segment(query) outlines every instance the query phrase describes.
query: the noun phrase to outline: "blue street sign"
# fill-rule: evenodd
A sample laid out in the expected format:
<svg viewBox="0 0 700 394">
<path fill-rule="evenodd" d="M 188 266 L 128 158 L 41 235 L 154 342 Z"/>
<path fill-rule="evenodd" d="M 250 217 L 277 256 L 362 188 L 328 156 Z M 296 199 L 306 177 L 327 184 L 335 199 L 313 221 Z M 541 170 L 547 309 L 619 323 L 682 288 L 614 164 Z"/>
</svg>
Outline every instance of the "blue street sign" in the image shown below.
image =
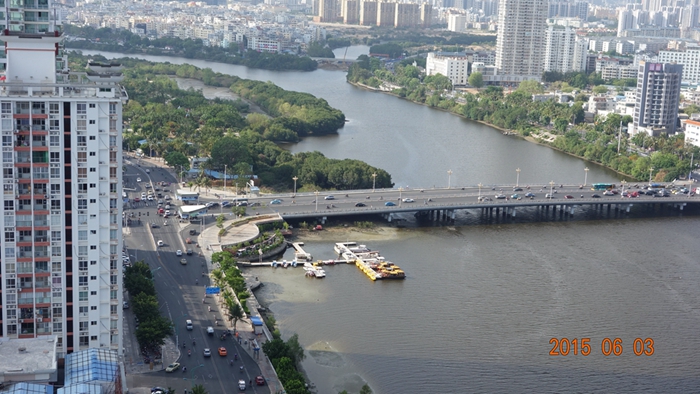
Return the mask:
<svg viewBox="0 0 700 394">
<path fill-rule="evenodd" d="M 207 287 L 206 290 L 206 294 L 219 294 L 220 292 L 220 288 L 218 287 Z"/>
</svg>

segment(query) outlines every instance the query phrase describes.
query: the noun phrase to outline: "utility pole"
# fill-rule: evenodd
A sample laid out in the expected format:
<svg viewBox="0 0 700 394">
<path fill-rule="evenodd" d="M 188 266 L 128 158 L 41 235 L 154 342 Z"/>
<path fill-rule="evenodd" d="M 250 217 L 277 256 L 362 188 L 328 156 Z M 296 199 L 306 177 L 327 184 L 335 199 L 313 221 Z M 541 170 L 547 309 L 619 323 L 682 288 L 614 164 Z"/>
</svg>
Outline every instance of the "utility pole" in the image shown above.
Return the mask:
<svg viewBox="0 0 700 394">
<path fill-rule="evenodd" d="M 622 121 L 621 119 L 620 123 L 618 135 L 618 141 L 617 154 L 620 155 L 621 136 L 622 125 Z"/>
</svg>

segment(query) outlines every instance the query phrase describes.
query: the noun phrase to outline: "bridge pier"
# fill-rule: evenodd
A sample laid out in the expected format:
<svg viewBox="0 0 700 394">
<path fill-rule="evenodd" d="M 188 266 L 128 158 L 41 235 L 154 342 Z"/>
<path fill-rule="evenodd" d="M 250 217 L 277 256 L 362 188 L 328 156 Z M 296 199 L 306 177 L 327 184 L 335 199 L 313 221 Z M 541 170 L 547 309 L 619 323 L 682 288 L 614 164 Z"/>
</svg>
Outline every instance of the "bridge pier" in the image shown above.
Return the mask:
<svg viewBox="0 0 700 394">
<path fill-rule="evenodd" d="M 511 217 L 514 218 L 516 217 L 516 208 L 514 207 L 512 208 Z"/>
<path fill-rule="evenodd" d="M 571 206 L 570 209 L 570 216 L 573 216 L 574 215 L 576 206 Z"/>
<path fill-rule="evenodd" d="M 631 208 L 633 204 L 629 204 L 626 209 L 626 213 L 629 213 Z"/>
<path fill-rule="evenodd" d="M 327 217 L 325 216 L 324 215 L 321 219 L 321 224 L 324 224 L 324 226 L 327 220 Z"/>
<path fill-rule="evenodd" d="M 393 217 L 393 213 L 389 213 L 387 218 L 388 222 L 391 222 Z"/>
</svg>

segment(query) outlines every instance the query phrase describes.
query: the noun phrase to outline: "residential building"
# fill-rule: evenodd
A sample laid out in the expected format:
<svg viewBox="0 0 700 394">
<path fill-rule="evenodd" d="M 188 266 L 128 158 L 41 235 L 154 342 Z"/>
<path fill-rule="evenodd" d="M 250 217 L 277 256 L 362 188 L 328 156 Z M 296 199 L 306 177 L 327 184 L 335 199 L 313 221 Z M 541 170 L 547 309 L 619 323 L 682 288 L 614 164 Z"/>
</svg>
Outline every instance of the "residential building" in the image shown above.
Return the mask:
<svg viewBox="0 0 700 394">
<path fill-rule="evenodd" d="M 377 24 L 378 2 L 374 1 L 360 0 L 360 25 L 367 26 L 372 26 Z"/>
<path fill-rule="evenodd" d="M 122 353 L 122 263 L 120 255 L 122 244 L 122 155 L 122 106 L 128 97 L 121 85 L 121 65 L 90 63 L 87 72 L 69 72 L 62 47 L 63 39 L 58 21 L 48 18 L 48 25 L 28 33 L 27 29 L 5 30 L 0 39 L 4 44 L 7 68 L 0 84 L 0 132 L 2 139 L 4 168 L 0 177 L 3 183 L 4 231 L 0 270 L 2 278 L 1 337 L 13 339 L 57 336 L 56 349 L 59 358 L 68 353 L 86 348 L 106 348 Z M 30 0 L 17 8 L 22 15 L 51 7 L 50 1 Z"/>
<path fill-rule="evenodd" d="M 463 53 L 437 52 L 429 52 L 426 61 L 426 75 L 432 75 L 441 74 L 449 78 L 453 85 L 466 85 L 468 78 L 469 63 L 467 55 Z"/>
<path fill-rule="evenodd" d="M 545 37 L 547 9 L 548 0 L 501 0 L 499 7 L 496 60 L 496 65 L 501 83 L 518 83 L 525 80 L 540 80 L 544 67 L 544 56 L 543 49 L 545 45 Z"/>
<path fill-rule="evenodd" d="M 661 133 L 673 134 L 676 130 L 678 118 L 678 112 L 683 65 L 675 64 L 645 62 L 641 60 L 638 70 L 635 111 L 632 123 L 629 128 L 631 135 L 642 132 L 652 135 L 657 135 Z"/>
<path fill-rule="evenodd" d="M 398 28 L 403 27 L 414 27 L 420 25 L 420 9 L 418 4 L 414 3 L 396 3 L 395 17 L 394 26 Z"/>
<path fill-rule="evenodd" d="M 360 0 L 343 0 L 341 4 L 341 14 L 343 18 L 343 24 L 359 24 L 359 10 Z"/>
<path fill-rule="evenodd" d="M 377 16 L 377 26 L 394 26 L 395 21 L 396 17 L 396 3 L 390 2 L 381 1 L 378 3 Z"/>
<path fill-rule="evenodd" d="M 338 0 L 319 0 L 319 8 L 318 17 L 320 18 L 320 22 L 336 22 L 338 18 L 339 13 L 338 4 Z"/>
<path fill-rule="evenodd" d="M 451 13 L 447 15 L 447 30 L 455 32 L 463 32 L 466 30 L 467 16 L 463 14 L 455 14 Z"/>
<path fill-rule="evenodd" d="M 430 27 L 432 23 L 432 8 L 431 4 L 427 3 L 422 3 L 419 7 L 419 14 L 420 26 L 424 28 Z"/>
<path fill-rule="evenodd" d="M 686 144 L 692 144 L 693 146 L 700 147 L 700 122 L 695 120 L 686 120 L 683 122 L 685 127 L 684 136 Z"/>
<path fill-rule="evenodd" d="M 568 27 L 563 28 L 560 26 L 550 26 L 546 32 L 545 58 L 544 61 L 544 71 L 555 71 L 564 73 L 574 71 L 583 71 L 585 68 L 585 56 L 587 53 L 587 39 L 578 37 L 575 30 Z"/>
<path fill-rule="evenodd" d="M 695 46 L 689 47 L 684 51 L 679 51 L 663 50 L 659 52 L 658 61 L 664 63 L 675 63 L 683 65 L 683 81 L 694 84 L 700 83 L 700 47 Z"/>
</svg>

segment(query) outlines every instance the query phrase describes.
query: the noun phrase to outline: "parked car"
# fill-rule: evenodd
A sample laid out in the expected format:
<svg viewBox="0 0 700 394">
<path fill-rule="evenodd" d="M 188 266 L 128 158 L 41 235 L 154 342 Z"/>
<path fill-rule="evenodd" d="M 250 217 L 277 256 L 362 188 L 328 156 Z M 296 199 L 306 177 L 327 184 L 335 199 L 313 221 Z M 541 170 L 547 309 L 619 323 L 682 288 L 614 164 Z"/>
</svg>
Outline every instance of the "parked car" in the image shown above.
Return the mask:
<svg viewBox="0 0 700 394">
<path fill-rule="evenodd" d="M 133 202 L 140 202 L 141 200 L 141 198 L 137 197 L 136 196 L 133 200 Z"/>
<path fill-rule="evenodd" d="M 129 309 L 129 305 L 127 301 L 123 301 L 123 309 Z"/>
<path fill-rule="evenodd" d="M 387 202 L 383 205 L 388 206 L 395 206 L 396 204 L 390 201 Z"/>
</svg>

